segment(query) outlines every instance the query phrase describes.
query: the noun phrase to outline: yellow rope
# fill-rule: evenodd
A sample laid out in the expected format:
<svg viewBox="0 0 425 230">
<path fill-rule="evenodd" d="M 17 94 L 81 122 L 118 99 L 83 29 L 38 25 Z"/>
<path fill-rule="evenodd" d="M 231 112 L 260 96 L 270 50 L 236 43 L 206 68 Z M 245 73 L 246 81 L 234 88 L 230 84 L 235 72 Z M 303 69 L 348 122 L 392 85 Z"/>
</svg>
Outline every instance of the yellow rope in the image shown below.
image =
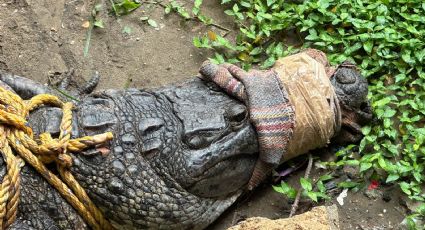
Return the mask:
<svg viewBox="0 0 425 230">
<path fill-rule="evenodd" d="M 72 103 L 64 103 L 54 95 L 42 94 L 35 96 L 29 100 L 24 100 L 12 92 L 0 87 L 0 150 L 5 162 L 7 166 L 7 173 L 4 177 L 0 187 L 0 229 L 4 229 L 11 225 L 16 219 L 20 192 L 20 170 L 26 162 L 42 175 L 77 211 L 93 229 L 114 229 L 110 223 L 104 218 L 101 212 L 90 199 L 87 194 L 70 172 L 70 168 L 72 164 L 72 158 L 67 154 L 70 152 L 78 152 L 89 147 L 104 143 L 112 139 L 113 135 L 110 132 L 93 136 L 87 136 L 75 139 L 71 139 L 72 124 Z M 27 124 L 27 119 L 29 112 L 43 105 L 49 105 L 61 108 L 63 111 L 63 115 L 60 127 L 60 137 L 54 140 L 49 133 L 40 134 L 38 142 L 34 140 L 32 129 Z M 55 174 L 48 170 L 44 164 L 55 162 L 61 179 Z"/>
</svg>

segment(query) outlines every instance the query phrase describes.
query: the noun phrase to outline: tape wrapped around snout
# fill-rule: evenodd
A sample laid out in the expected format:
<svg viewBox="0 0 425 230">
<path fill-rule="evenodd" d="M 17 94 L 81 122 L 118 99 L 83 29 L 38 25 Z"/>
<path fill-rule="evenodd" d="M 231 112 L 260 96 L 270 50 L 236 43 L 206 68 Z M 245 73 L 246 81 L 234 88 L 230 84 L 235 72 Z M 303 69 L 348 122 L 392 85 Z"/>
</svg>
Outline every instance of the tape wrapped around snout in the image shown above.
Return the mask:
<svg viewBox="0 0 425 230">
<path fill-rule="evenodd" d="M 325 66 L 314 59 L 306 51 L 298 54 L 293 55 L 279 59 L 273 68 L 278 74 L 282 84 L 288 93 L 291 104 L 295 107 L 295 125 L 292 138 L 288 144 L 287 150 L 283 156 L 281 163 L 295 157 L 306 153 L 310 150 L 326 146 L 334 135 L 339 131 L 341 124 L 341 115 L 338 100 L 333 86 L 328 76 Z"/>
</svg>

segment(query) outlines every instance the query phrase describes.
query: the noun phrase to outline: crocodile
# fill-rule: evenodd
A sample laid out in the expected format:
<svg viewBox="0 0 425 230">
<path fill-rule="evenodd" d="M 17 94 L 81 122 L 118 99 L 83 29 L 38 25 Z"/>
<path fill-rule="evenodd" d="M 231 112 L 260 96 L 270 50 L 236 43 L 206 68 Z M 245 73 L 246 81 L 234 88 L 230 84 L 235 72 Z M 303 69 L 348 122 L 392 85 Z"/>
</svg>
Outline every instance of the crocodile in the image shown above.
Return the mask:
<svg viewBox="0 0 425 230">
<path fill-rule="evenodd" d="M 117 90 L 113 89 L 99 91 L 82 97 L 76 105 L 73 118 L 73 137 L 92 135 L 109 131 L 115 135 L 108 147 L 109 153 L 94 148 L 78 154 L 71 153 L 73 160 L 72 170 L 73 174 L 105 216 L 118 229 L 204 229 L 215 220 L 244 193 L 258 155 L 258 144 L 255 130 L 249 121 L 247 109 L 244 104 L 223 92 L 214 83 L 195 77 L 186 82 L 152 90 L 136 89 Z M 9 229 L 89 229 L 87 225 L 71 206 L 39 175 L 29 165 L 22 168 L 22 187 L 18 218 Z M 331 79 L 342 108 L 342 126 L 340 132 L 332 139 L 336 143 L 342 144 L 359 141 L 362 137 L 360 127 L 371 120 L 371 112 L 367 100 L 367 81 L 351 66 L 342 65 L 336 71 Z M 49 132 L 53 135 L 59 135 L 59 125 L 62 113 L 58 108 L 44 107 L 30 114 L 29 122 L 35 134 Z M 29 79 L 6 73 L 0 73 L 1 86 L 12 89 L 24 99 L 42 93 L 53 93 L 54 90 Z M 0 161 L 0 177 L 5 175 L 5 163 Z"/>
</svg>

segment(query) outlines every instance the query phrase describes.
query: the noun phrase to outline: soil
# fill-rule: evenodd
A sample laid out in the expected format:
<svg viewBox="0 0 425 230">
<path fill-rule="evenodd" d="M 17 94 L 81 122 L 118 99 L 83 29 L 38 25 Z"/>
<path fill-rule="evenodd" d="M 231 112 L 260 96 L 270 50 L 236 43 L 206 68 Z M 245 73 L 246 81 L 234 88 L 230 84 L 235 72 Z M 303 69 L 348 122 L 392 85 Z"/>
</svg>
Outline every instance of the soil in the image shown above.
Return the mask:
<svg viewBox="0 0 425 230">
<path fill-rule="evenodd" d="M 0 0 L 0 69 L 12 73 L 30 78 L 46 84 L 49 76 L 58 76 L 72 69 L 76 70 L 72 81 L 79 83 L 89 79 L 97 70 L 102 78 L 97 89 L 108 88 L 123 88 L 127 87 L 150 88 L 183 81 L 195 76 L 201 63 L 209 57 L 212 53 L 197 49 L 192 44 L 192 38 L 210 30 L 220 33 L 225 32 L 215 27 L 208 28 L 195 21 L 185 21 L 175 14 L 164 15 L 164 10 L 160 5 L 143 3 L 141 7 L 131 14 L 117 18 L 109 14 L 104 9 L 99 15 L 105 25 L 104 29 L 94 28 L 88 54 L 85 58 L 83 52 L 87 29 L 82 26 L 88 19 L 95 2 L 86 0 Z M 365 189 L 355 193 L 349 192 L 342 207 L 338 204 L 341 229 L 397 229 L 406 214 L 405 206 L 400 204 L 400 192 L 395 187 L 379 187 L 371 192 Z M 288 216 L 292 204 L 286 198 L 272 189 L 270 183 L 266 183 L 240 200 L 209 227 L 210 230 L 224 229 L 248 217 L 260 216 L 274 219 Z M 235 35 L 234 25 L 231 19 L 223 13 L 224 7 L 219 4 L 220 1 L 204 1 L 203 12 L 214 19 L 216 23 L 233 30 L 228 34 L 229 38 Z M 286 177 L 290 184 L 297 185 L 303 170 Z M 155 29 L 139 19 L 145 15 L 156 21 L 159 27 Z M 314 204 L 303 200 L 300 204 L 298 213 L 309 210 Z M 110 7 L 108 0 L 100 1 L 104 8 Z M 311 175 L 320 175 L 326 172 L 316 169 Z M 325 204 L 336 204 L 334 197 Z M 191 9 L 190 0 L 186 0 L 188 8 Z"/>
</svg>

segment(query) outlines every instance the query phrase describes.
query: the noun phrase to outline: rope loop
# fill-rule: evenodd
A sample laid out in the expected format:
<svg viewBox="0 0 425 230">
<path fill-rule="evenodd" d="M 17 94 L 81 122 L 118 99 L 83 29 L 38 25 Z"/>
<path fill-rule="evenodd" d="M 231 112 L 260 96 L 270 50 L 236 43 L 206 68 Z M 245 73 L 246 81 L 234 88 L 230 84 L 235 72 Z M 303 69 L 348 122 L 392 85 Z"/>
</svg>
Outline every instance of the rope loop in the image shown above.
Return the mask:
<svg viewBox="0 0 425 230">
<path fill-rule="evenodd" d="M 66 200 L 71 204 L 89 225 L 94 229 L 114 229 L 112 225 L 104 218 L 101 212 L 90 199 L 85 191 L 71 173 L 72 159 L 68 152 L 79 152 L 87 148 L 103 144 L 111 140 L 114 136 L 109 132 L 97 135 L 71 139 L 72 127 L 72 114 L 73 104 L 69 102 L 62 102 L 58 97 L 47 94 L 43 94 L 37 95 L 28 100 L 24 100 L 14 93 L 1 87 L 0 88 L 0 150 L 7 167 L 7 172 L 0 185 L 0 229 L 5 229 L 13 223 L 16 219 L 17 215 L 20 191 L 20 170 L 26 163 L 30 165 L 46 179 L 62 196 Z M 48 105 L 61 108 L 63 112 L 63 116 L 60 126 L 60 134 L 58 138 L 53 138 L 50 133 L 43 133 L 39 135 L 38 142 L 34 139 L 32 130 L 27 121 L 29 115 L 31 111 L 44 105 Z M 45 165 L 55 162 L 59 173 L 59 176 L 51 172 Z"/>
</svg>

